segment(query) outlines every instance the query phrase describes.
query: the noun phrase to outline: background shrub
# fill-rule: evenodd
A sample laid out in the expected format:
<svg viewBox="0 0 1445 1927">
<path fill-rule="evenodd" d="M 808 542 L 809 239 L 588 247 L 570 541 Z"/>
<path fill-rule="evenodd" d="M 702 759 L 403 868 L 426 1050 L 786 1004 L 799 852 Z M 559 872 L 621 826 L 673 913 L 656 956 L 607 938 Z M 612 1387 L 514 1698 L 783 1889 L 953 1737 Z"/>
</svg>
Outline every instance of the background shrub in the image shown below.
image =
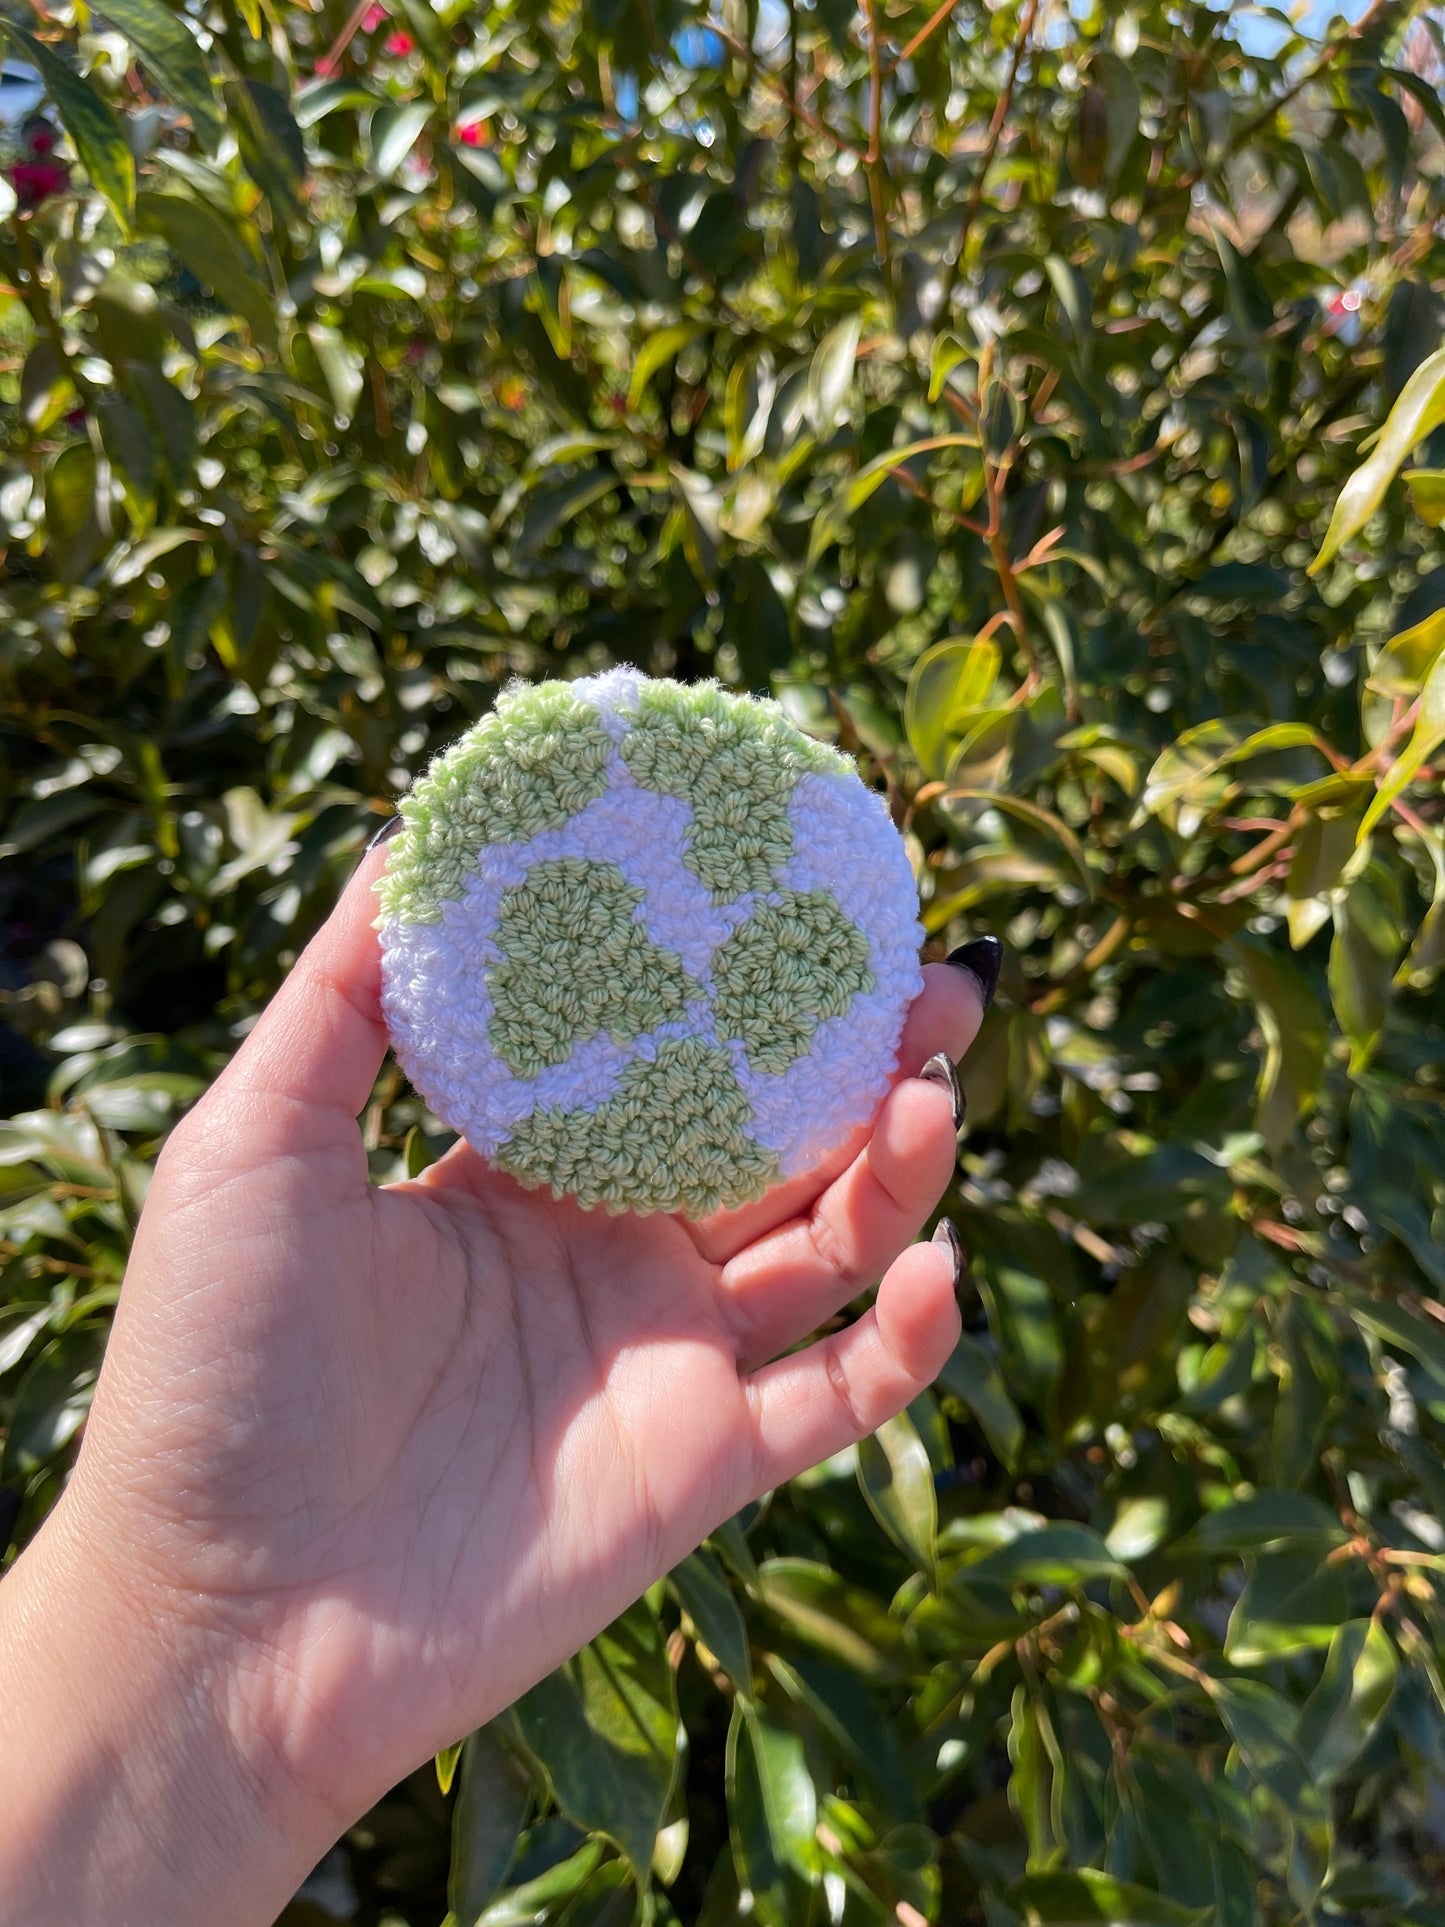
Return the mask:
<svg viewBox="0 0 1445 1927">
<path fill-rule="evenodd" d="M 0 1526 L 14 1556 L 65 1479 L 157 1144 L 237 1043 L 409 778 L 514 676 L 574 675 L 616 661 L 773 692 L 885 787 L 915 864 L 933 951 L 987 928 L 1010 946 L 999 1002 L 965 1068 L 971 1113 L 949 1205 L 974 1259 L 967 1333 L 939 1385 L 879 1437 L 749 1508 L 542 1691 L 591 1737 L 551 1757 L 537 1695 L 387 1798 L 340 1846 L 286 1918 L 474 1922 L 872 1922 L 1445 1922 L 1445 1613 L 1442 1027 L 1445 861 L 1437 754 L 1445 729 L 1444 474 L 1391 477 L 1442 418 L 1438 30 L 1385 0 L 1316 38 L 1250 7 L 719 0 L 377 4 L 107 0 L 28 14 L 10 4 L 9 51 L 49 96 L 41 119 L 10 128 L 0 255 L 1 869 Z M 447 1141 L 389 1069 L 364 1118 L 375 1176 L 419 1170 Z M 1339 490 L 1402 388 L 1406 419 L 1353 485 L 1314 571 Z M 648 1898 L 611 1841 L 656 1838 Z"/>
</svg>

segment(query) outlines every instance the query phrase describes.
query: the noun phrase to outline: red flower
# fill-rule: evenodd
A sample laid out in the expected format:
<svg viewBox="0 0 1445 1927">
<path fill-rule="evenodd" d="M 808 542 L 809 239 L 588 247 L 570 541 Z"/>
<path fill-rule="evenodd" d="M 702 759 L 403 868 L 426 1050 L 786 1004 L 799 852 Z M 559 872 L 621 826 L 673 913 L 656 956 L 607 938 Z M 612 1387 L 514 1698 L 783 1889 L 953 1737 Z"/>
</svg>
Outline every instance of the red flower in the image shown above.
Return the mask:
<svg viewBox="0 0 1445 1927">
<path fill-rule="evenodd" d="M 490 144 L 490 138 L 485 120 L 479 120 L 458 124 L 455 131 L 457 140 L 462 144 L 471 147 L 477 147 Z"/>
<path fill-rule="evenodd" d="M 369 33 L 373 32 L 388 15 L 387 8 L 375 1 L 367 10 L 362 20 L 362 31 Z"/>
<path fill-rule="evenodd" d="M 48 161 L 16 162 L 9 170 L 9 180 L 15 192 L 20 211 L 37 209 L 51 196 L 64 192 L 70 185 L 70 170 L 62 165 Z"/>
<path fill-rule="evenodd" d="M 400 57 L 410 55 L 414 50 L 414 43 L 411 36 L 403 31 L 395 31 L 387 36 L 384 46 L 386 53 Z"/>
</svg>

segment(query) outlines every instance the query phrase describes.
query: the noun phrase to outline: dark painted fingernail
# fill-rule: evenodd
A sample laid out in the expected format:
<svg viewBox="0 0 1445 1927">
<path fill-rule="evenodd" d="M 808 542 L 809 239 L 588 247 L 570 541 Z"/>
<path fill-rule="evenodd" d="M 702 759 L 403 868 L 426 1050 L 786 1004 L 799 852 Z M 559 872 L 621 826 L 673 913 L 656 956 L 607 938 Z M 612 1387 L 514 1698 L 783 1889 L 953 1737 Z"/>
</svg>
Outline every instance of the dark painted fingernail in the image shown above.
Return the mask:
<svg viewBox="0 0 1445 1927">
<path fill-rule="evenodd" d="M 940 1219 L 932 1236 L 931 1243 L 948 1249 L 953 1263 L 953 1282 L 955 1294 L 960 1294 L 965 1278 L 964 1254 L 958 1232 L 950 1219 L 946 1217 Z"/>
<path fill-rule="evenodd" d="M 974 939 L 950 952 L 944 960 L 947 964 L 969 971 L 975 978 L 979 986 L 985 1012 L 990 1007 L 996 991 L 1002 965 L 1003 949 L 1001 942 L 994 936 L 985 936 Z"/>
<path fill-rule="evenodd" d="M 940 1051 L 933 1054 L 924 1064 L 918 1074 L 920 1080 L 938 1083 L 948 1091 L 952 1107 L 955 1132 L 960 1129 L 966 1116 L 967 1100 L 958 1079 L 955 1064 L 945 1053 Z"/>
<path fill-rule="evenodd" d="M 404 818 L 398 814 L 390 819 L 378 829 L 366 846 L 365 855 L 390 841 L 403 827 Z"/>
</svg>

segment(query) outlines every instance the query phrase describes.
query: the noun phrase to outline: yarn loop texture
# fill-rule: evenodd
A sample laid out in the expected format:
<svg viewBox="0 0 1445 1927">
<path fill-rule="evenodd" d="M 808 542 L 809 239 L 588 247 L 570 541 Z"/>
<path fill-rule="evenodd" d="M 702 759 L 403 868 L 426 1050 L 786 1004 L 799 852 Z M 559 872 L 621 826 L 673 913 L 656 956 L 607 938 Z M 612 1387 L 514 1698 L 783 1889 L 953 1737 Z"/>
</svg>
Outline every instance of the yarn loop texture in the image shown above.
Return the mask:
<svg viewBox="0 0 1445 1927">
<path fill-rule="evenodd" d="M 614 1211 L 673 1211 L 694 1217 L 758 1198 L 771 1185 L 809 1169 L 871 1116 L 892 1078 L 906 1009 L 921 986 L 916 890 L 906 854 L 882 799 L 862 784 L 850 759 L 803 734 L 777 703 L 618 669 L 574 682 L 511 686 L 488 715 L 433 763 L 400 806 L 403 821 L 378 887 L 384 1011 L 401 1066 L 436 1115 L 517 1180 Z"/>
</svg>

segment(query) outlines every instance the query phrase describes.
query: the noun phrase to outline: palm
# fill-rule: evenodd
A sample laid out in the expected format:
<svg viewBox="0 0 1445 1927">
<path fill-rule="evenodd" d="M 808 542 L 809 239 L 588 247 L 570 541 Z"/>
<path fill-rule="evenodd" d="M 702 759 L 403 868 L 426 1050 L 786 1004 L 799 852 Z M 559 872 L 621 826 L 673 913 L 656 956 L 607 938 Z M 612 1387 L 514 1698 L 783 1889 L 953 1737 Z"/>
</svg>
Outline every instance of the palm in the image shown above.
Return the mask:
<svg viewBox="0 0 1445 1927">
<path fill-rule="evenodd" d="M 825 1345 L 766 1366 L 851 1298 L 915 1233 L 952 1169 L 952 1139 L 940 1091 L 911 1081 L 896 1089 L 874 1130 L 811 1178 L 697 1227 L 669 1217 L 608 1216 L 523 1190 L 460 1146 L 413 1184 L 370 1188 L 354 1117 L 375 1067 L 351 1063 L 347 1035 L 307 1046 L 286 1030 L 286 994 L 168 1152 L 142 1227 L 82 1460 L 104 1458 L 128 1502 L 127 1530 L 182 1598 L 200 1597 L 273 1656 L 288 1766 L 356 1810 L 406 1768 L 494 1713 L 573 1651 L 745 1500 L 880 1422 L 935 1371 L 956 1326 L 935 1258 L 923 1248 L 897 1261 L 895 1297 Z M 942 971 L 909 1019 L 905 1066 L 972 1033 L 978 1004 L 957 973 Z M 333 942 L 350 946 L 344 980 L 356 983 L 375 941 L 344 905 Z M 157 1354 L 185 1391 L 180 1417 L 143 1396 Z M 358 990 L 331 1017 L 343 1032 L 376 1019 Z M 272 1063 L 310 1083 L 278 1099 Z M 303 962 L 287 995 L 304 997 Z M 330 1076 L 339 1102 L 318 1096 Z"/>
</svg>

